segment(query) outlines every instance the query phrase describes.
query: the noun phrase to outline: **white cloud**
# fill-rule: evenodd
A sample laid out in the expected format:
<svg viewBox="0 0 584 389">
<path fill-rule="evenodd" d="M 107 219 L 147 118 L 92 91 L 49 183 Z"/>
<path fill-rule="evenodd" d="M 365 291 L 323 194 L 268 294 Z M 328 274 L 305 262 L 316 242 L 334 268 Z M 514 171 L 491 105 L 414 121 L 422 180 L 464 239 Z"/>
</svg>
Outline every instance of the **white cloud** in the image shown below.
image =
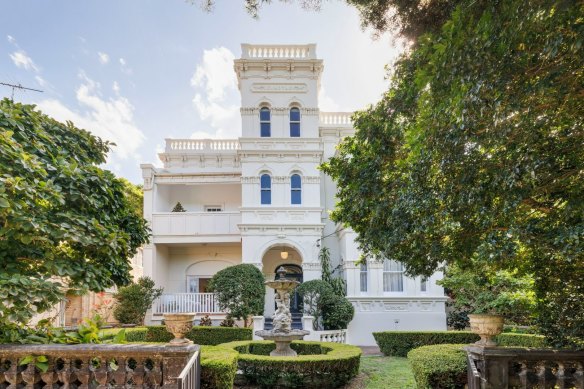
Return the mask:
<svg viewBox="0 0 584 389">
<path fill-rule="evenodd" d="M 202 62 L 198 64 L 191 79 L 191 83 L 196 92 L 193 103 L 202 120 L 206 122 L 212 127 L 212 131 L 198 131 L 192 134 L 192 137 L 219 138 L 236 137 L 241 134 L 241 124 L 239 112 L 239 97 L 237 89 L 237 80 L 233 68 L 234 54 L 224 46 L 204 51 Z"/>
<path fill-rule="evenodd" d="M 37 75 L 36 74 L 35 79 L 40 86 L 43 87 L 47 85 L 46 79 L 45 81 L 41 76 Z"/>
<path fill-rule="evenodd" d="M 97 52 L 99 61 L 102 65 L 108 64 L 110 59 L 108 54 L 107 53 L 99 52 Z"/>
<path fill-rule="evenodd" d="M 104 99 L 100 93 L 100 85 L 81 73 L 79 77 L 83 80 L 76 92 L 77 101 L 82 109 L 78 111 L 71 109 L 58 100 L 54 99 L 43 100 L 37 104 L 43 112 L 56 119 L 62 121 L 70 120 L 78 127 L 89 131 L 103 139 L 116 143 L 108 159 L 107 167 L 113 170 L 120 170 L 122 161 L 134 160 L 138 162 L 142 159 L 138 152 L 145 138 L 143 133 L 136 126 L 133 116 L 133 107 L 129 100 L 119 95 L 114 98 Z"/>
<path fill-rule="evenodd" d="M 7 39 L 9 43 L 13 44 L 17 43 L 16 42 L 15 38 L 10 35 L 7 35 Z"/>
<path fill-rule="evenodd" d="M 340 105 L 336 103 L 326 92 L 325 88 L 323 87 L 322 86 L 319 92 L 319 107 L 321 111 L 330 112 L 337 112 L 341 111 Z"/>
<path fill-rule="evenodd" d="M 119 64 L 120 62 L 122 72 L 129 75 L 133 74 L 133 69 L 131 68 L 127 65 L 127 61 L 123 58 L 119 58 Z"/>
<path fill-rule="evenodd" d="M 120 87 L 117 81 L 114 81 L 112 86 L 112 90 L 118 95 L 119 95 L 120 89 Z"/>
<path fill-rule="evenodd" d="M 17 67 L 22 68 L 26 70 L 34 70 L 35 72 L 39 72 L 39 69 L 30 56 L 28 56 L 24 50 L 21 49 L 16 51 L 9 55 L 13 62 Z"/>
</svg>

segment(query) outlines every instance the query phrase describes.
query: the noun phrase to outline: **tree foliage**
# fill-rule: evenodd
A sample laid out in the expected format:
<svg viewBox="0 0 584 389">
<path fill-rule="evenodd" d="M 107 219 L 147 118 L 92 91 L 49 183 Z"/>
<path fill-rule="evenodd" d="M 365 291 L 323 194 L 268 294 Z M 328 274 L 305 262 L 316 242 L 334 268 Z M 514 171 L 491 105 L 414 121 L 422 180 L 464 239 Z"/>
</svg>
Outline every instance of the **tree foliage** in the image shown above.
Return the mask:
<svg viewBox="0 0 584 389">
<path fill-rule="evenodd" d="M 242 264 L 228 267 L 216 273 L 212 278 L 209 284 L 209 289 L 215 293 L 220 309 L 229 311 L 229 317 L 242 320 L 246 323 L 251 315 L 263 315 L 265 292 L 264 277 L 262 273 L 256 266 L 249 264 Z"/>
<path fill-rule="evenodd" d="M 334 271 L 331 269 L 330 252 L 327 247 L 322 247 L 319 253 L 319 260 L 321 264 L 321 279 L 329 284 L 333 290 L 336 295 L 344 297 L 346 294 L 346 281 L 342 278 L 333 276 Z"/>
<path fill-rule="evenodd" d="M 70 121 L 65 124 L 56 121 L 36 110 L 34 106 L 21 104 L 5 99 L 0 102 L 0 326 L 10 322 L 27 322 L 33 314 L 47 309 L 64 297 L 67 288 L 97 291 L 116 285 L 124 285 L 130 281 L 130 259 L 135 253 L 137 248 L 148 240 L 149 232 L 144 219 L 135 213 L 125 194 L 124 184 L 111 173 L 98 167 L 105 159 L 112 144 L 75 127 Z"/>
<path fill-rule="evenodd" d="M 513 0 L 501 2 L 469 1 L 461 2 L 440 30 L 420 37 L 417 46 L 397 63 L 390 89 L 378 104 L 354 115 L 355 136 L 348 138 L 339 146 L 338 155 L 323 166 L 324 171 L 336 180 L 339 188 L 337 209 L 332 216 L 336 221 L 349 225 L 358 233 L 360 246 L 366 254 L 392 258 L 403 263 L 409 274 L 429 275 L 446 262 L 467 269 L 478 261 L 496 271 L 507 270 L 534 277 L 538 320 L 541 329 L 556 346 L 574 345 L 574 339 L 584 338 L 584 306 L 576 302 L 584 298 L 584 143 L 582 100 L 584 93 L 584 4 L 573 1 Z"/>
<path fill-rule="evenodd" d="M 304 312 L 309 315 L 314 317 L 313 328 L 316 330 L 323 328 L 322 318 L 323 316 L 323 311 L 325 308 L 326 302 L 331 296 L 335 296 L 335 292 L 329 283 L 323 280 L 310 280 L 299 285 L 296 290 L 298 294 L 302 297 L 303 301 Z"/>
<path fill-rule="evenodd" d="M 155 283 L 150 277 L 140 277 L 137 281 L 120 288 L 113 297 L 118 301 L 113 311 L 114 318 L 123 324 L 130 324 L 143 325 L 146 313 L 156 299 L 161 296 L 163 292 L 163 288 L 155 288 Z"/>
</svg>

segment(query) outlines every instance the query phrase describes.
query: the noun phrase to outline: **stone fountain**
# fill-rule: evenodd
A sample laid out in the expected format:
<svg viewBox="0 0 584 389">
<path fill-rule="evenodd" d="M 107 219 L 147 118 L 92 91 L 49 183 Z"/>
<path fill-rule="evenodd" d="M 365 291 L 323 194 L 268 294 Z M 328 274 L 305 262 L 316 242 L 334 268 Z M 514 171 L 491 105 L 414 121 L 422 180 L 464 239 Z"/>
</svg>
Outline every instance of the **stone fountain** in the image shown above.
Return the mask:
<svg viewBox="0 0 584 389">
<path fill-rule="evenodd" d="M 271 352 L 269 356 L 297 356 L 296 352 L 290 348 L 290 343 L 295 340 L 302 340 L 310 331 L 293 329 L 291 327 L 292 320 L 290 310 L 290 293 L 301 283 L 295 280 L 290 280 L 285 278 L 286 273 L 285 268 L 281 267 L 276 271 L 280 279 L 266 282 L 264 284 L 276 290 L 276 299 L 277 308 L 273 316 L 273 330 L 268 330 L 256 331 L 255 334 L 266 340 L 273 340 L 276 344 L 276 349 Z"/>
</svg>

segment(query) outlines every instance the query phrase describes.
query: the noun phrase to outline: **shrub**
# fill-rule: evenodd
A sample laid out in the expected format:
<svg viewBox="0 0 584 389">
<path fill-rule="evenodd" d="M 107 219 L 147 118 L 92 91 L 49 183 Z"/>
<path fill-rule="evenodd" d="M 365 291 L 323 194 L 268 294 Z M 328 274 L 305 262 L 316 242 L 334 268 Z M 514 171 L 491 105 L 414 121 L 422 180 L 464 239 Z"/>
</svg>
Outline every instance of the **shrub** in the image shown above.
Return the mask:
<svg viewBox="0 0 584 389">
<path fill-rule="evenodd" d="M 275 348 L 274 342 L 264 341 L 247 341 L 245 342 L 233 342 L 222 345 L 222 347 L 229 347 L 239 352 L 238 367 L 248 384 L 270 387 L 335 388 L 343 386 L 358 374 L 361 352 L 358 347 L 342 344 L 318 342 L 308 342 L 302 341 L 292 342 L 292 346 L 299 354 L 297 358 L 281 357 L 268 357 L 269 352 Z"/>
<path fill-rule="evenodd" d="M 439 345 L 423 346 L 410 351 L 407 355 L 410 362 L 416 383 L 418 388 L 423 389 L 452 389 L 464 388 L 467 382 L 467 364 L 466 352 L 463 350 L 464 344 L 441 344 Z"/>
<path fill-rule="evenodd" d="M 235 321 L 230 317 L 226 317 L 225 319 L 221 321 L 220 326 L 221 327 L 235 327 Z"/>
<path fill-rule="evenodd" d="M 232 389 L 237 367 L 238 352 L 229 348 L 218 346 L 201 346 L 201 387 L 204 389 Z"/>
<path fill-rule="evenodd" d="M 373 333 L 375 339 L 381 351 L 388 356 L 396 356 L 405 357 L 410 350 L 423 346 L 441 344 L 470 344 L 480 340 L 479 336 L 471 332 L 465 331 L 438 331 L 434 332 L 428 331 L 386 331 Z M 519 347 L 542 348 L 546 347 L 545 339 L 542 335 L 503 333 L 495 338 L 499 346 L 514 347 Z"/>
<path fill-rule="evenodd" d="M 250 328 L 224 327 L 194 326 L 185 337 L 191 340 L 196 344 L 203 345 L 217 345 L 222 343 L 246 340 L 251 340 L 253 330 Z M 168 332 L 164 326 L 146 326 L 148 327 L 137 329 L 132 329 L 132 333 L 135 331 L 145 331 L 143 338 L 135 341 L 158 342 L 169 342 L 174 336 Z M 140 337 L 143 335 L 130 335 Z"/>
<path fill-rule="evenodd" d="M 209 315 L 208 314 L 201 318 L 199 325 L 202 326 L 212 326 L 212 321 Z"/>
<path fill-rule="evenodd" d="M 313 329 L 317 330 L 322 327 L 322 319 L 325 302 L 330 296 L 334 296 L 334 292 L 330 284 L 322 280 L 312 280 L 300 284 L 296 290 L 303 300 L 304 308 L 305 313 L 314 317 Z"/>
<path fill-rule="evenodd" d="M 354 306 L 346 298 L 342 296 L 333 295 L 325 299 L 323 310 L 323 325 L 326 330 L 346 329 L 348 325 L 353 318 L 354 314 Z"/>
<path fill-rule="evenodd" d="M 129 324 L 143 325 L 145 316 L 147 311 L 152 305 L 153 301 L 162 294 L 162 288 L 155 288 L 155 283 L 150 277 L 140 277 L 138 281 L 127 286 L 120 288 L 114 296 L 117 302 L 113 312 L 114 316 L 120 323 Z"/>
<path fill-rule="evenodd" d="M 406 357 L 409 351 L 418 347 L 429 345 L 454 343 L 467 344 L 473 343 L 479 340 L 479 336 L 473 333 L 464 331 L 437 331 L 433 332 L 427 331 L 387 331 L 383 332 L 374 332 L 373 335 L 381 351 L 388 356 L 395 356 Z"/>
<path fill-rule="evenodd" d="M 247 327 L 247 321 L 250 316 L 263 314 L 265 294 L 264 277 L 262 273 L 256 266 L 249 264 L 239 264 L 241 265 L 231 266 L 216 273 L 211 280 L 209 284 L 209 289 L 216 294 L 219 307 L 224 311 L 230 312 L 230 317 L 243 320 Z"/>
<path fill-rule="evenodd" d="M 129 342 L 146 342 L 148 332 L 148 328 L 129 328 L 127 329 L 126 330 L 126 341 Z"/>
</svg>

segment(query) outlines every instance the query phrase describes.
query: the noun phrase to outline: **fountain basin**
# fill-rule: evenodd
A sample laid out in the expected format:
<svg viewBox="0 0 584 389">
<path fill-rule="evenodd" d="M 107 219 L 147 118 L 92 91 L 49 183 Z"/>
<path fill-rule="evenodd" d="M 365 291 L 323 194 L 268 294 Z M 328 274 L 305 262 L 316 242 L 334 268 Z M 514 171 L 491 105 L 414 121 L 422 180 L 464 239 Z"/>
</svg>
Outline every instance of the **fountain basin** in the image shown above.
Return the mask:
<svg viewBox="0 0 584 389">
<path fill-rule="evenodd" d="M 270 352 L 270 356 L 281 357 L 292 357 L 297 356 L 297 352 L 290 348 L 290 342 L 297 340 L 301 340 L 311 332 L 303 330 L 294 329 L 286 333 L 282 332 L 275 332 L 267 330 L 257 331 L 254 333 L 266 340 L 274 341 L 276 345 L 276 349 Z"/>
</svg>

